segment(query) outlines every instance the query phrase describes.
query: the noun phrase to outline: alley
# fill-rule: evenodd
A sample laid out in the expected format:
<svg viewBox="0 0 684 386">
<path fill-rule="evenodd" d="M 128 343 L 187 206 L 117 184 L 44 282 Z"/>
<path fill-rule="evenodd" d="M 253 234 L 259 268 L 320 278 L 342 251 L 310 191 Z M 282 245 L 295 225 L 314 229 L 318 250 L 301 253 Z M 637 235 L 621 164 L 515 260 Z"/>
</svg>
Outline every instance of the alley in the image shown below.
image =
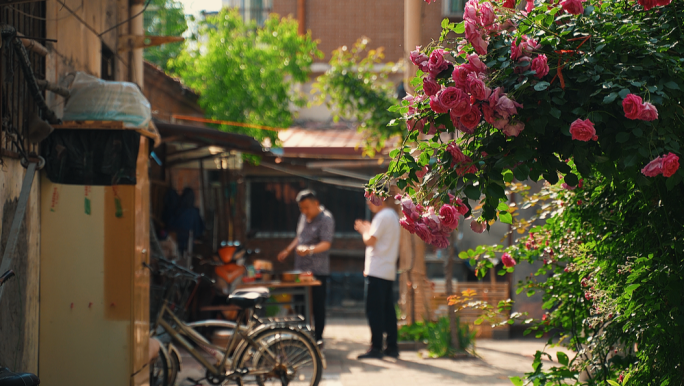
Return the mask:
<svg viewBox="0 0 684 386">
<path fill-rule="evenodd" d="M 320 386 L 360 386 L 373 385 L 410 386 L 424 384 L 433 386 L 450 385 L 479 385 L 483 386 L 496 385 L 511 385 L 509 376 L 520 376 L 530 370 L 533 354 L 544 347 L 544 342 L 540 340 L 478 340 L 476 352 L 482 359 L 464 359 L 460 360 L 442 359 L 422 359 L 417 351 L 402 351 L 399 361 L 392 359 L 359 361 L 355 357 L 367 349 L 367 343 L 370 339 L 370 332 L 365 320 L 361 318 L 331 318 L 325 330 L 325 353 L 328 367 L 324 373 Z M 201 378 L 202 370 L 191 357 L 183 355 L 183 371 L 178 378 L 177 386 L 190 386 L 187 377 Z M 554 364 L 545 361 L 545 367 Z"/>
</svg>

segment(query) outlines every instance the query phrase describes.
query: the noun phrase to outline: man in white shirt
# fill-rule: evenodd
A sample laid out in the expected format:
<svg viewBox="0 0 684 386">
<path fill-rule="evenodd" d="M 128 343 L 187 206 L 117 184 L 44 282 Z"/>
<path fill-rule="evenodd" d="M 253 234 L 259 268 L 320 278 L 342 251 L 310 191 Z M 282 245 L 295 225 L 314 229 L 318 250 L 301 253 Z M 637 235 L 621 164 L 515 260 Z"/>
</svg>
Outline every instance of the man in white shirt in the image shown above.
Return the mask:
<svg viewBox="0 0 684 386">
<path fill-rule="evenodd" d="M 393 285 L 396 278 L 396 268 L 399 250 L 400 226 L 396 212 L 383 201 L 379 206 L 369 201 L 367 203 L 370 210 L 374 215 L 372 223 L 358 219 L 355 223 L 355 228 L 362 236 L 366 246 L 364 275 L 367 283 L 366 311 L 372 335 L 370 351 L 359 356 L 359 359 L 381 358 L 386 355 L 391 357 L 398 358 L 399 354 L 397 343 L 397 323 L 395 307 L 395 301 L 393 297 Z M 383 333 L 387 333 L 386 348 L 383 352 Z"/>
</svg>

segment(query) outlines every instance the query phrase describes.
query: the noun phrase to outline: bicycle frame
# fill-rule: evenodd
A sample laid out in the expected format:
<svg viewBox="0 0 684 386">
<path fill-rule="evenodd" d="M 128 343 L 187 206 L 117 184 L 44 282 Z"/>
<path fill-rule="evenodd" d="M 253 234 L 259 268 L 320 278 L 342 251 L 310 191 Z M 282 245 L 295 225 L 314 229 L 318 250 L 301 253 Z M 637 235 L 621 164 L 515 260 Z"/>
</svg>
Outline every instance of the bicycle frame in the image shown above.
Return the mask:
<svg viewBox="0 0 684 386">
<path fill-rule="evenodd" d="M 236 373 L 235 364 L 230 356 L 231 350 L 238 348 L 238 335 L 250 345 L 254 347 L 260 347 L 250 336 L 254 322 L 250 322 L 246 325 L 240 325 L 241 320 L 247 320 L 251 310 L 240 310 L 236 323 L 215 320 L 196 323 L 191 326 L 186 324 L 173 314 L 167 305 L 167 300 L 165 300 L 156 322 L 152 331 L 157 331 L 157 327 L 161 326 L 172 338 L 188 351 L 190 355 L 205 367 L 215 377 L 230 377 Z M 223 348 L 212 344 L 203 337 L 191 327 L 213 326 L 233 328 L 234 332 L 227 347 Z M 209 362 L 186 338 L 210 352 L 219 363 L 215 365 Z M 271 359 L 275 359 L 275 354 L 265 347 L 261 347 Z M 250 375 L 265 375 L 270 373 L 266 371 L 256 372 L 249 372 Z M 168 317 L 178 327 L 174 328 L 164 317 Z M 230 366 L 230 371 L 226 373 L 226 365 Z M 239 376 L 245 375 L 240 372 Z"/>
</svg>

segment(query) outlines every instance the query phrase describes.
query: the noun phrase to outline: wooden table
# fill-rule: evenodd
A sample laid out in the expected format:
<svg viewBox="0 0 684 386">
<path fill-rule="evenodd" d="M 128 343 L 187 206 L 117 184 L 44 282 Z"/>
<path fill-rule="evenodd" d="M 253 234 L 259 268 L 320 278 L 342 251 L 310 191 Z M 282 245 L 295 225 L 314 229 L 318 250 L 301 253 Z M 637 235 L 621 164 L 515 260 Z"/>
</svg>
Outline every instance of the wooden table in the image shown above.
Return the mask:
<svg viewBox="0 0 684 386">
<path fill-rule="evenodd" d="M 296 283 L 276 281 L 266 281 L 246 283 L 242 283 L 238 285 L 237 289 L 245 289 L 259 287 L 265 287 L 269 288 L 272 297 L 275 295 L 289 294 L 293 296 L 292 302 L 278 302 L 268 303 L 268 305 L 303 305 L 305 322 L 313 329 L 312 316 L 312 287 L 321 285 L 321 281 L 315 280 L 310 282 L 302 282 Z M 304 295 L 304 302 L 295 301 L 294 297 L 298 295 Z"/>
</svg>

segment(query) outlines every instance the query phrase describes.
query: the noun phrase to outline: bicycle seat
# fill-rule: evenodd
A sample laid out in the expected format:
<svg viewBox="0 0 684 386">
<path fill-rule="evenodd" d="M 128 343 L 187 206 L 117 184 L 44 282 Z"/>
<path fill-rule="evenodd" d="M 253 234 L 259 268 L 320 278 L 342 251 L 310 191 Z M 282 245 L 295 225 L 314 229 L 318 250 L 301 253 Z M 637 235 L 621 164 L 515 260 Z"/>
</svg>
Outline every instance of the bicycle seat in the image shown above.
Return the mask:
<svg viewBox="0 0 684 386">
<path fill-rule="evenodd" d="M 256 288 L 244 289 L 240 289 L 235 291 L 228 297 L 227 302 L 230 305 L 234 305 L 243 309 L 249 308 L 253 308 L 262 304 L 270 297 L 270 291 L 264 287 L 254 287 Z"/>
<path fill-rule="evenodd" d="M 0 368 L 0 386 L 34 386 L 40 384 L 40 380 L 36 375 L 28 373 L 15 373 L 10 371 L 6 368 Z"/>
</svg>

